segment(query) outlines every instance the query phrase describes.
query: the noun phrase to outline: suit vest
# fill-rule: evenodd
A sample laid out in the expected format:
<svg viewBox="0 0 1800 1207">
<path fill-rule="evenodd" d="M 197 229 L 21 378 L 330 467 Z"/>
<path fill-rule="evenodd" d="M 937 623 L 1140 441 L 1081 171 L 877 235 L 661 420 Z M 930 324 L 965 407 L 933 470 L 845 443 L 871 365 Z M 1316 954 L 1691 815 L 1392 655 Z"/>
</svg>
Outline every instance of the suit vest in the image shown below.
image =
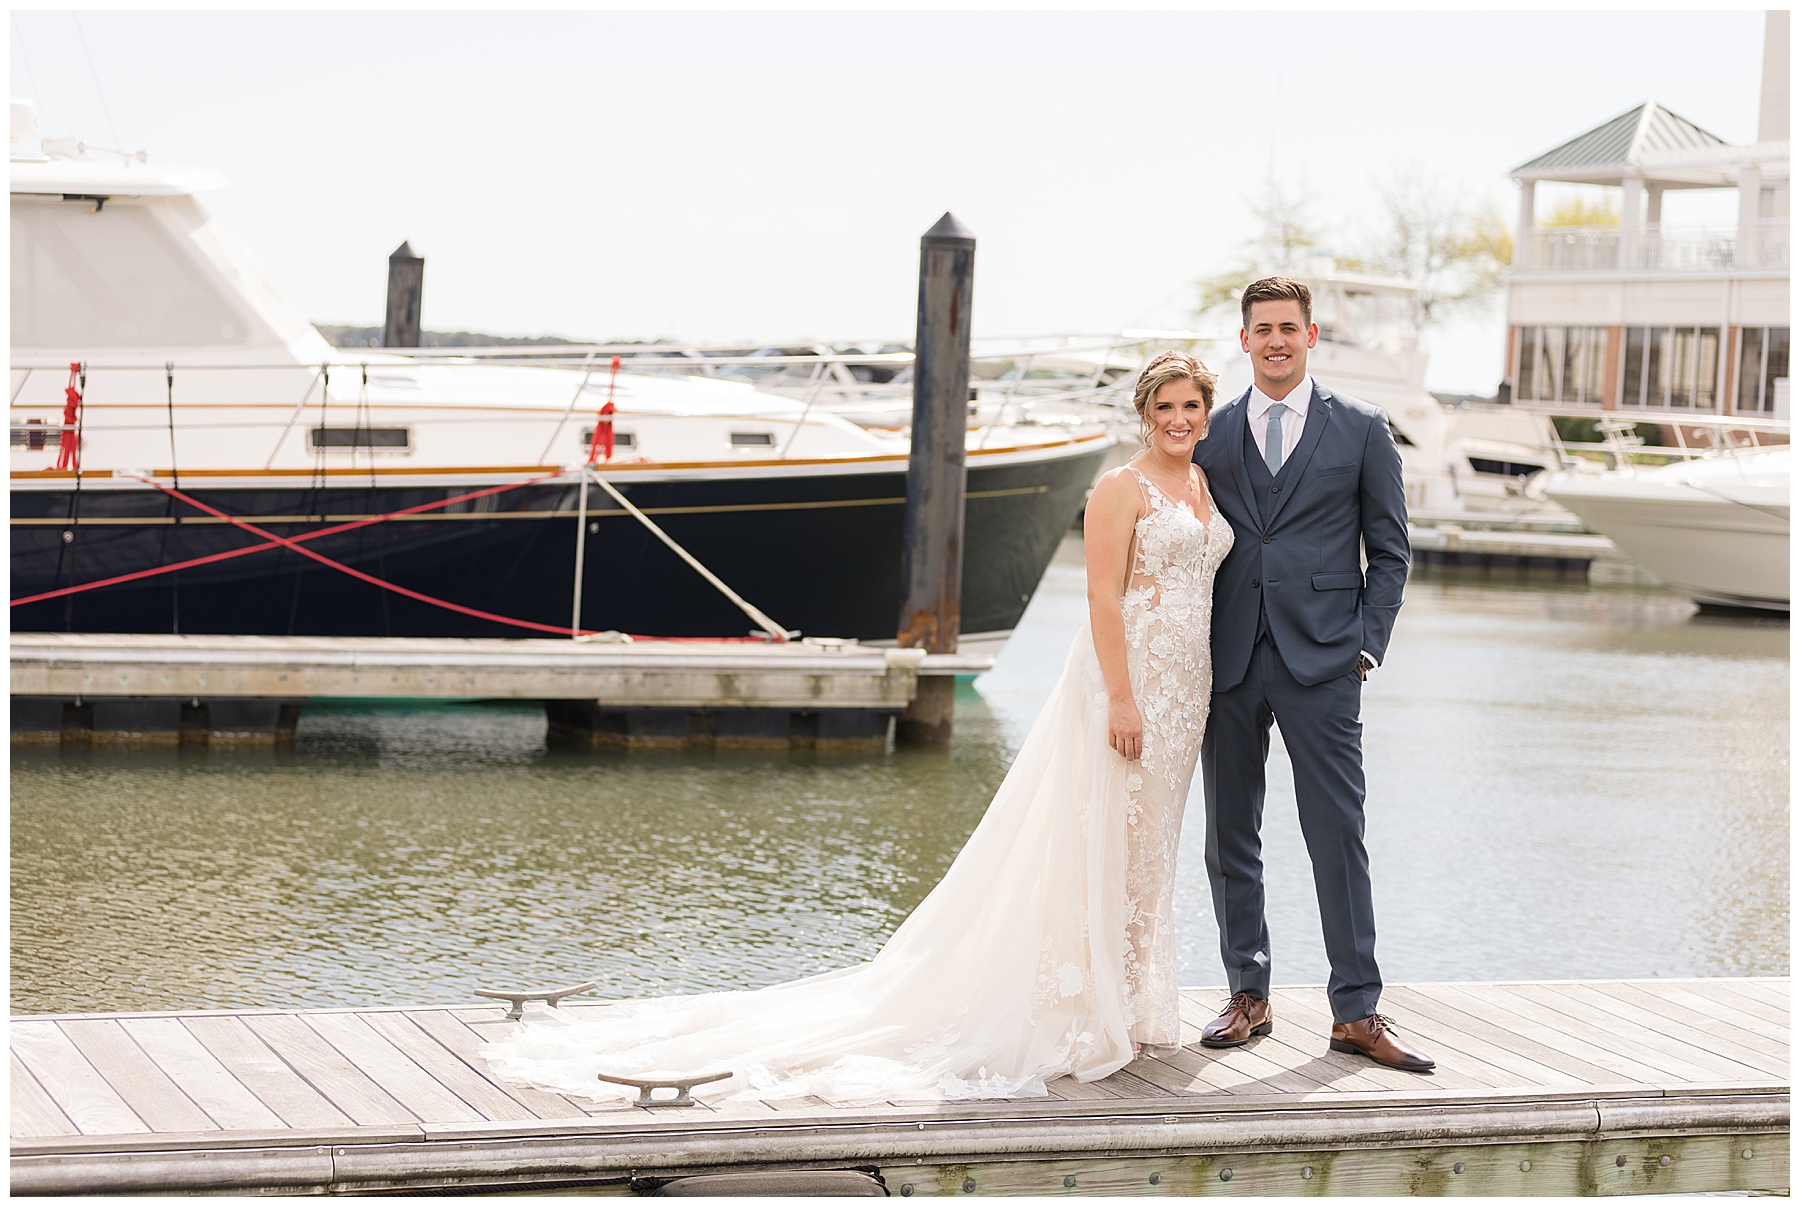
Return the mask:
<svg viewBox="0 0 1800 1207">
<path fill-rule="evenodd" d="M 1288 489 L 1296 457 L 1291 453 L 1283 462 L 1279 473 L 1272 475 L 1254 438 L 1246 404 L 1243 457 L 1249 486 L 1260 522 L 1266 527 L 1280 491 Z M 1266 600 L 1259 590 L 1259 613 L 1257 630 L 1253 644 L 1267 637 L 1274 644 L 1273 635 L 1268 623 Z M 1293 416 L 1291 411 L 1283 419 L 1291 423 Z"/>
</svg>

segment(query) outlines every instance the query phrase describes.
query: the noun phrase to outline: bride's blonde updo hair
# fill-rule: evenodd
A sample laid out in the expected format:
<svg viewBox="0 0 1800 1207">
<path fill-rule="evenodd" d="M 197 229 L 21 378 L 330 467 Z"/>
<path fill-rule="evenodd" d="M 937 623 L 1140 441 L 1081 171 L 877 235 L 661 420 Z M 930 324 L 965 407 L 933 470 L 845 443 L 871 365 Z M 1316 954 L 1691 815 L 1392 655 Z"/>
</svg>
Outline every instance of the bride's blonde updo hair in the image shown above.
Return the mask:
<svg viewBox="0 0 1800 1207">
<path fill-rule="evenodd" d="M 1140 420 L 1140 439 L 1147 444 L 1150 425 L 1146 409 L 1162 385 L 1183 380 L 1191 381 L 1201 394 L 1205 415 L 1209 419 L 1214 402 L 1217 376 L 1198 359 L 1186 353 L 1168 349 L 1152 358 L 1137 378 L 1132 402 Z M 1205 420 L 1198 440 L 1205 437 L 1206 427 Z"/>
</svg>

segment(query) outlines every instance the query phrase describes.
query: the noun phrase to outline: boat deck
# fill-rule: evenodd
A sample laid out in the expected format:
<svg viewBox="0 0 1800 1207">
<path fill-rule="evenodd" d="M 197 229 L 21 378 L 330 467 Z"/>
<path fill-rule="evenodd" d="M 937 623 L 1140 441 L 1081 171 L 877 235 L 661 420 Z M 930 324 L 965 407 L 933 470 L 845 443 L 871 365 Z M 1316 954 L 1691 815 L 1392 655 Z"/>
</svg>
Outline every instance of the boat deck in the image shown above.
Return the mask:
<svg viewBox="0 0 1800 1207">
<path fill-rule="evenodd" d="M 1405 1035 L 1438 1059 L 1434 1076 L 1407 1074 L 1327 1050 L 1328 1015 L 1318 986 L 1275 990 L 1276 1032 L 1235 1050 L 1209 1051 L 1195 1042 L 1224 995 L 1218 988 L 1181 991 L 1185 1047 L 1171 1059 L 1143 1059 L 1098 1083 L 1054 1082 L 1050 1099 L 835 1108 L 819 1101 L 725 1102 L 656 1109 L 587 1103 L 494 1081 L 476 1048 L 509 1027 L 502 1004 L 368 1009 L 202 1011 L 14 1018 L 11 1029 L 13 1193 L 507 1191 L 574 1187 L 597 1193 L 770 1193 L 967 1194 L 1632 1193 L 1788 1187 L 1789 990 L 1787 978 L 1391 985 L 1383 998 Z"/>
</svg>

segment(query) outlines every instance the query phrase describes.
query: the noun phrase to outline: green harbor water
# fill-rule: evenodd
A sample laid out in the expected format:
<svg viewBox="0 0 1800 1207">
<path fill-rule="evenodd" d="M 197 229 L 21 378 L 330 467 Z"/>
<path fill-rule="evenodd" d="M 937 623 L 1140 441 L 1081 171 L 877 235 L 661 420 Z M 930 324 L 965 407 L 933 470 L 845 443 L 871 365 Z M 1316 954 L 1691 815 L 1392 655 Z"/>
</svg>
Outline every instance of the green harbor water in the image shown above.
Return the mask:
<svg viewBox="0 0 1800 1207">
<path fill-rule="evenodd" d="M 866 959 L 935 882 L 975 824 L 1055 678 L 1086 609 L 1079 540 L 1069 539 L 995 671 L 959 689 L 954 749 L 879 755 L 573 754 L 547 749 L 541 710 L 509 706 L 309 709 L 292 751 L 13 751 L 11 1001 L 15 1013 L 468 1002 L 471 988 L 599 980 L 601 995 L 637 995 L 761 985 Z M 1437 573 L 1415 575 L 1386 663 L 1364 692 L 1369 844 L 1375 873 L 1379 957 L 1387 981 L 1783 974 L 1789 970 L 1788 627 L 1783 621 L 1708 618 L 1661 589 Z M 1320 983 L 1327 974 L 1284 755 L 1276 741 L 1264 835 L 1276 982 Z M 1184 838 L 1177 901 L 1184 984 L 1221 984 L 1197 823 Z"/>
</svg>

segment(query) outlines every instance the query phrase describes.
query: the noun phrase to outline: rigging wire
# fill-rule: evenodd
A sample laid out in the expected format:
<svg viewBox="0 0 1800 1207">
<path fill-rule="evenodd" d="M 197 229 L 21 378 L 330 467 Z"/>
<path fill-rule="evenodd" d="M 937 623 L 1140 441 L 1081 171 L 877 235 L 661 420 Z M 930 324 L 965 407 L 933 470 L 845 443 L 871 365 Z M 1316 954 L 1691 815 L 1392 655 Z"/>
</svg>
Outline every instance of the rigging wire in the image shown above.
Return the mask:
<svg viewBox="0 0 1800 1207">
<path fill-rule="evenodd" d="M 361 366 L 361 387 L 358 399 L 355 428 L 368 434 L 369 510 L 373 511 L 378 501 L 378 488 L 373 439 L 373 422 L 372 407 L 368 398 L 368 366 L 365 360 Z M 385 540 L 382 531 L 364 531 L 358 535 L 357 558 L 362 558 L 369 537 L 374 535 L 377 566 L 380 578 L 386 579 L 384 548 Z M 379 594 L 383 623 L 383 636 L 392 637 L 392 631 L 388 592 L 380 590 Z M 352 469 L 354 465 L 355 445 L 353 436 L 352 455 Z"/>
<path fill-rule="evenodd" d="M 26 72 L 26 76 L 30 83 L 34 99 L 41 105 L 43 100 L 43 94 L 36 81 L 29 54 L 26 48 L 24 37 L 19 25 L 16 14 L 11 18 L 14 31 L 14 42 L 19 48 Z"/>
<path fill-rule="evenodd" d="M 168 432 L 169 437 L 171 473 L 176 490 L 180 489 L 177 445 L 173 404 L 173 365 L 170 361 L 165 364 Z M 159 555 L 159 563 L 166 560 L 171 527 L 178 536 L 182 517 L 175 507 L 175 499 L 170 497 L 168 505 L 168 515 L 172 520 L 172 526 L 163 528 L 163 538 Z M 178 573 L 171 573 L 171 584 L 172 632 L 179 635 L 179 612 L 180 602 Z"/>
<path fill-rule="evenodd" d="M 328 421 L 329 389 L 329 364 L 322 366 L 321 413 L 318 439 L 313 442 L 313 470 L 310 481 L 312 500 L 318 511 L 318 522 L 325 522 L 322 493 L 325 471 L 323 457 Z M 295 568 L 294 586 L 288 624 L 288 635 L 293 636 L 297 622 L 303 576 L 306 566 L 305 559 L 298 559 Z"/>
<path fill-rule="evenodd" d="M 120 138 L 100 81 L 78 12 L 71 12 L 73 17 L 84 51 L 102 108 L 107 120 L 115 146 L 122 148 L 124 144 Z"/>
</svg>

